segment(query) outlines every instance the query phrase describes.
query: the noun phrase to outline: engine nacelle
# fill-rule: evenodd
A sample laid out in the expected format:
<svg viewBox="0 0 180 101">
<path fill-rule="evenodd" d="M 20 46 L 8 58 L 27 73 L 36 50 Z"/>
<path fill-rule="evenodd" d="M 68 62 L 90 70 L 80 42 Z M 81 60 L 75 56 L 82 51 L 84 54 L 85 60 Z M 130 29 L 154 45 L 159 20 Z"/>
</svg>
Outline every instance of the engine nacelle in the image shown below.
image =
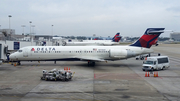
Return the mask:
<svg viewBox="0 0 180 101">
<path fill-rule="evenodd" d="M 126 58 L 127 56 L 127 50 L 123 50 L 111 49 L 110 52 L 110 57 L 115 58 Z"/>
<path fill-rule="evenodd" d="M 127 58 L 133 57 L 137 55 L 136 54 L 135 52 L 131 50 L 127 50 Z"/>
</svg>

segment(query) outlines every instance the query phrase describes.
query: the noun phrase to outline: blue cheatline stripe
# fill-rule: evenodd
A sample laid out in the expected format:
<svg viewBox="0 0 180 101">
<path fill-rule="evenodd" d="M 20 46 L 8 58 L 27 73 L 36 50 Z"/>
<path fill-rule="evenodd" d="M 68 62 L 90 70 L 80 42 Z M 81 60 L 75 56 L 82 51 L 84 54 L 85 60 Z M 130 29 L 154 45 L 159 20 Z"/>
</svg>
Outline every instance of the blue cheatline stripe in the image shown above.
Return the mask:
<svg viewBox="0 0 180 101">
<path fill-rule="evenodd" d="M 149 46 L 150 42 L 151 42 L 157 38 L 158 38 L 160 34 L 158 35 L 149 41 L 147 43 L 147 48 L 151 48 Z"/>
<path fill-rule="evenodd" d="M 20 60 L 23 61 L 82 61 L 78 58 L 64 58 L 62 59 L 52 59 L 40 60 Z M 14 62 L 15 62 L 15 61 L 14 60 Z"/>
</svg>

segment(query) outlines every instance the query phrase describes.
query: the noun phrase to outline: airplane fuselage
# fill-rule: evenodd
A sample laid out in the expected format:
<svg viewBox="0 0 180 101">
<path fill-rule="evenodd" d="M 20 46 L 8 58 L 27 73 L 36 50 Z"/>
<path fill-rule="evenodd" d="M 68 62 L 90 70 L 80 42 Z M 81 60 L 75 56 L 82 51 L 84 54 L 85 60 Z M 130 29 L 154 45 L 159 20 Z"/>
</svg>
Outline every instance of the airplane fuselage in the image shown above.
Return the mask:
<svg viewBox="0 0 180 101">
<path fill-rule="evenodd" d="M 142 54 L 150 53 L 154 51 L 153 50 L 149 48 L 138 47 L 130 46 L 65 46 L 67 47 L 61 46 L 27 46 L 29 47 L 24 47 L 20 49 L 16 52 L 10 55 L 10 59 L 13 61 L 64 61 L 87 61 L 111 61 L 125 59 L 129 58 Z"/>
<path fill-rule="evenodd" d="M 106 41 L 98 40 L 92 40 L 94 41 L 90 41 L 76 42 L 68 42 L 63 46 L 89 46 L 93 45 L 102 46 L 106 46 L 117 45 L 120 43 L 118 42 L 113 42 L 110 40 Z"/>
</svg>

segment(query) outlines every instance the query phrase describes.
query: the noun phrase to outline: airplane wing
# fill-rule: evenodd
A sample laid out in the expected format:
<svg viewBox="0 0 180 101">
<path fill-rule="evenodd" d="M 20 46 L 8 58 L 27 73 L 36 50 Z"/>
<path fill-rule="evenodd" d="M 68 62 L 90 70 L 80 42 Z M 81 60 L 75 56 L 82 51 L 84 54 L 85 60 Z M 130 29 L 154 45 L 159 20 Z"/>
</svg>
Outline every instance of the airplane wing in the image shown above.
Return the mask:
<svg viewBox="0 0 180 101">
<path fill-rule="evenodd" d="M 106 60 L 98 58 L 91 57 L 87 57 L 79 56 L 81 57 L 77 56 L 79 57 L 75 57 L 73 58 L 77 58 L 83 61 L 100 61 L 98 62 L 106 61 Z"/>
</svg>

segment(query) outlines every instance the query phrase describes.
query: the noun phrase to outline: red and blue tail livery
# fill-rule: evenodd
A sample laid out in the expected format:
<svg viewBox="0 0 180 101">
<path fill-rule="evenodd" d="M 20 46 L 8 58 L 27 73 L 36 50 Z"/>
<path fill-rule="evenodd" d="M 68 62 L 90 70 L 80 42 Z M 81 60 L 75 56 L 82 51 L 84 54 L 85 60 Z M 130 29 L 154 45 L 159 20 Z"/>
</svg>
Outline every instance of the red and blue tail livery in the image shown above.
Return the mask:
<svg viewBox="0 0 180 101">
<path fill-rule="evenodd" d="M 145 32 L 143 36 L 140 38 L 138 39 L 140 40 L 138 40 L 134 43 L 129 46 L 135 46 L 140 47 L 149 48 L 156 43 L 158 38 L 161 33 L 163 33 L 165 28 L 148 28 Z"/>
<path fill-rule="evenodd" d="M 118 35 L 120 35 L 120 33 L 117 33 L 112 39 L 113 42 L 119 42 L 121 38 L 122 37 Z"/>
</svg>

